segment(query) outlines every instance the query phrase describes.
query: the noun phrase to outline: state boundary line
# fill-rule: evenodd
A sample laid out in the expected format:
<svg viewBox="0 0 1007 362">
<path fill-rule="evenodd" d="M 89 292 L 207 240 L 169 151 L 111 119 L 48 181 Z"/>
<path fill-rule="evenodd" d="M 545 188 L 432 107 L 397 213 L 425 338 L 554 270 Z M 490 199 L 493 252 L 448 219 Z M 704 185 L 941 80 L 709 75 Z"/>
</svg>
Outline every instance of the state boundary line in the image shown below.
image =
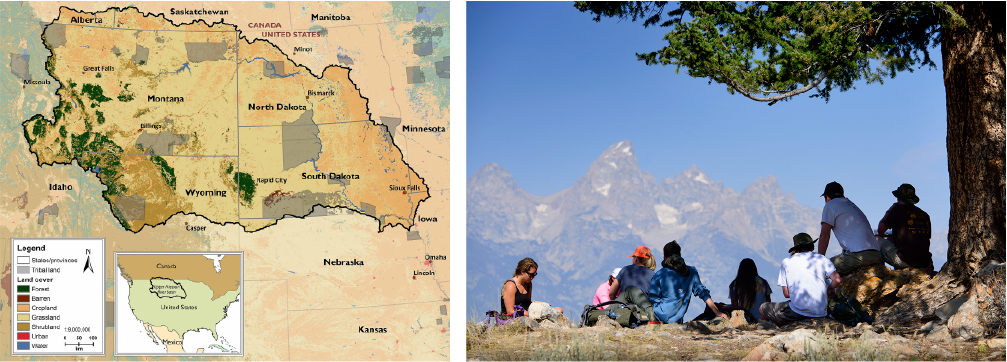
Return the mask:
<svg viewBox="0 0 1007 362">
<path fill-rule="evenodd" d="M 371 120 L 360 120 L 356 121 L 348 121 L 338 122 L 322 123 L 302 124 L 294 125 L 290 124 L 268 125 L 239 125 L 238 128 L 249 128 L 272 127 L 287 127 L 308 126 L 312 126 L 333 125 L 354 123 L 367 122 L 371 122 Z"/>
<path fill-rule="evenodd" d="M 407 305 L 416 304 L 435 303 L 439 302 L 443 303 L 443 300 L 433 300 L 431 301 L 411 302 L 390 304 L 382 305 L 378 305 L 358 307 L 336 307 L 330 308 L 308 309 L 288 310 L 288 312 L 316 311 L 333 310 L 345 310 L 358 309 L 373 308 L 395 306 Z"/>
<path fill-rule="evenodd" d="M 100 154 L 110 155 L 133 156 L 147 156 L 170 157 L 215 157 L 220 158 L 239 157 L 236 155 L 174 155 L 152 154 L 145 153 L 141 154 L 118 153 L 108 152 L 84 151 L 81 152 L 85 153 Z"/>
<path fill-rule="evenodd" d="M 235 32 L 235 77 L 236 91 L 235 95 L 237 148 L 238 154 L 236 161 L 235 177 L 235 181 L 238 192 L 239 201 L 236 206 L 237 210 L 237 217 L 240 224 L 242 209 L 240 189 L 241 191 L 240 155 L 242 145 L 240 139 L 240 108 L 239 104 L 240 100 L 240 70 L 241 64 L 240 51 L 241 43 L 240 32 Z M 243 250 L 241 243 L 241 238 L 245 230 L 243 225 L 241 230 L 238 235 L 239 251 Z M 290 360 L 289 349 L 289 320 L 288 323 L 288 361 Z M 289 296 L 289 284 L 288 286 L 288 298 Z"/>
<path fill-rule="evenodd" d="M 154 32 L 171 32 L 194 33 L 238 33 L 242 30 L 231 30 L 209 31 L 178 30 L 162 29 L 148 29 L 130 28 L 110 27 L 106 27 L 87 25 L 73 24 L 51 23 L 48 25 L 58 24 L 56 25 L 72 26 L 76 27 L 100 29 L 111 30 L 136 31 L 145 32 L 143 31 Z M 202 21 L 206 19 L 198 19 Z M 228 25 L 234 25 L 233 23 Z"/>
</svg>

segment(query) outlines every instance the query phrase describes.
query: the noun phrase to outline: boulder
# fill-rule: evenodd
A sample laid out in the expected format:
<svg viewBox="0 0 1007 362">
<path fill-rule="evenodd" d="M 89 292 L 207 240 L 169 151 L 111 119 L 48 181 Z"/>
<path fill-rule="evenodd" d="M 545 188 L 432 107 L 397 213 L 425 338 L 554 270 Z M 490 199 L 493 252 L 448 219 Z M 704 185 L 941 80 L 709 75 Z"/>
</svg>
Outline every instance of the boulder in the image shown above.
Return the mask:
<svg viewBox="0 0 1007 362">
<path fill-rule="evenodd" d="M 921 283 L 929 279 L 929 275 L 920 269 L 910 268 L 899 270 L 891 270 L 883 264 L 876 264 L 863 267 L 844 277 L 837 289 L 842 295 L 855 298 L 867 309 L 875 313 L 882 307 L 886 307 L 897 300 L 896 294 L 904 285 Z"/>
<path fill-rule="evenodd" d="M 952 337 L 950 331 L 946 326 L 940 325 L 931 330 L 928 334 L 926 338 L 928 341 L 937 342 L 947 341 L 953 338 Z"/>
<path fill-rule="evenodd" d="M 748 322 L 746 318 L 743 310 L 736 310 L 731 312 L 730 318 L 728 321 L 728 326 L 735 328 L 739 328 L 743 326 L 747 326 Z"/>
<path fill-rule="evenodd" d="M 743 360 L 748 361 L 786 360 L 801 359 L 805 359 L 810 351 L 822 348 L 818 342 L 819 336 L 815 330 L 805 329 L 799 329 L 792 332 L 775 336 L 768 339 L 751 351 Z"/>
<path fill-rule="evenodd" d="M 509 325 L 516 329 L 531 331 L 539 327 L 539 323 L 532 319 L 528 317 L 518 317 L 508 324 Z"/>
<path fill-rule="evenodd" d="M 468 323 L 466 327 L 469 336 L 477 337 L 482 335 L 486 331 L 488 327 L 485 321 L 477 323 Z"/>
<path fill-rule="evenodd" d="M 564 317 L 562 313 L 552 307 L 551 304 L 539 301 L 533 301 L 528 309 L 528 316 L 536 321 L 540 322 L 546 319 L 556 322 L 560 317 Z"/>
<path fill-rule="evenodd" d="M 760 319 L 757 323 L 757 325 L 756 329 L 759 330 L 769 330 L 778 329 L 777 325 L 773 322 L 769 320 L 765 319 Z"/>
<path fill-rule="evenodd" d="M 878 351 L 884 351 L 893 356 L 903 355 L 909 357 L 914 357 L 918 355 L 919 351 L 912 347 L 912 343 L 909 339 L 896 335 L 891 335 L 886 332 L 879 334 L 872 330 L 867 330 L 859 337 L 859 341 L 869 348 Z"/>
<path fill-rule="evenodd" d="M 611 329 L 621 329 L 622 327 L 618 322 L 610 318 L 606 315 L 602 315 L 598 317 L 595 327 L 600 330 Z"/>
<path fill-rule="evenodd" d="M 686 330 L 701 334 L 707 335 L 713 332 L 709 326 L 701 321 L 690 321 L 685 324 Z"/>
<path fill-rule="evenodd" d="M 546 319 L 537 323 L 539 323 L 539 328 L 546 329 L 560 329 L 563 327 L 561 327 L 556 323 L 551 321 L 551 320 Z"/>
<path fill-rule="evenodd" d="M 986 267 L 980 270 L 972 279 L 972 285 L 969 290 L 967 299 L 947 321 L 947 326 L 953 335 L 971 340 L 998 335 L 1003 335 L 1005 331 L 1005 304 L 1004 299 L 1005 289 L 1005 265 L 993 261 Z"/>
</svg>

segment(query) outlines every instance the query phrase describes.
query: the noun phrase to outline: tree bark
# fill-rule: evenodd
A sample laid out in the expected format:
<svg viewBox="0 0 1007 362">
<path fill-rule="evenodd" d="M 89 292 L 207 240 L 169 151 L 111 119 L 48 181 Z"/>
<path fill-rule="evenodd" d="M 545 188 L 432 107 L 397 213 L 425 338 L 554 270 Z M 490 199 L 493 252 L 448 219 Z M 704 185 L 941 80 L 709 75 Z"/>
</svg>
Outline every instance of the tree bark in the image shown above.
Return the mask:
<svg viewBox="0 0 1007 362">
<path fill-rule="evenodd" d="M 951 204 L 948 239 L 948 261 L 938 275 L 926 282 L 899 292 L 900 301 L 879 315 L 879 321 L 887 324 L 904 323 L 934 318 L 934 310 L 968 290 L 973 275 L 991 261 L 1004 262 L 1005 258 L 1005 156 L 1005 21 L 1005 2 L 968 2 L 951 4 L 955 11 L 965 19 L 967 26 L 945 27 L 941 30 L 943 67 L 947 109 L 947 146 Z"/>
</svg>

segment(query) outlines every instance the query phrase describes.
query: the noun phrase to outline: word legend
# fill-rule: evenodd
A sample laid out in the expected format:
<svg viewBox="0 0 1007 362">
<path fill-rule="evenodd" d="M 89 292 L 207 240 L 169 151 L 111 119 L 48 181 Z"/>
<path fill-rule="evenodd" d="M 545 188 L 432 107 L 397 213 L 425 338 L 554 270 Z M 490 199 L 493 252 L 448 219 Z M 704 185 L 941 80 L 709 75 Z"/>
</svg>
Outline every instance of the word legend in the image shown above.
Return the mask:
<svg viewBox="0 0 1007 362">
<path fill-rule="evenodd" d="M 12 310 L 11 356 L 104 355 L 105 316 L 104 249 L 105 239 L 42 239 L 16 238 L 11 241 L 12 259 L 16 266 L 12 280 L 12 288 L 15 292 L 15 306 Z"/>
</svg>

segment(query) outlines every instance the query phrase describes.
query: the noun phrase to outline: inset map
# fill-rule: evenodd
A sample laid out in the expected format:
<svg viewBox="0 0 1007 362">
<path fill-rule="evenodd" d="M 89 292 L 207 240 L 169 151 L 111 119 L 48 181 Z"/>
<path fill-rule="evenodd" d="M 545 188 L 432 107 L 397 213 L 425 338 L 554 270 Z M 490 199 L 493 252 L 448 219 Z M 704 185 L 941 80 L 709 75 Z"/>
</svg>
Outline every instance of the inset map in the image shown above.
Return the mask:
<svg viewBox="0 0 1007 362">
<path fill-rule="evenodd" d="M 161 355 L 178 356 L 215 355 L 242 356 L 243 329 L 242 286 L 243 256 L 239 251 L 211 254 L 185 253 L 125 253 L 115 253 L 116 278 L 115 289 L 116 329 L 115 355 Z"/>
</svg>

